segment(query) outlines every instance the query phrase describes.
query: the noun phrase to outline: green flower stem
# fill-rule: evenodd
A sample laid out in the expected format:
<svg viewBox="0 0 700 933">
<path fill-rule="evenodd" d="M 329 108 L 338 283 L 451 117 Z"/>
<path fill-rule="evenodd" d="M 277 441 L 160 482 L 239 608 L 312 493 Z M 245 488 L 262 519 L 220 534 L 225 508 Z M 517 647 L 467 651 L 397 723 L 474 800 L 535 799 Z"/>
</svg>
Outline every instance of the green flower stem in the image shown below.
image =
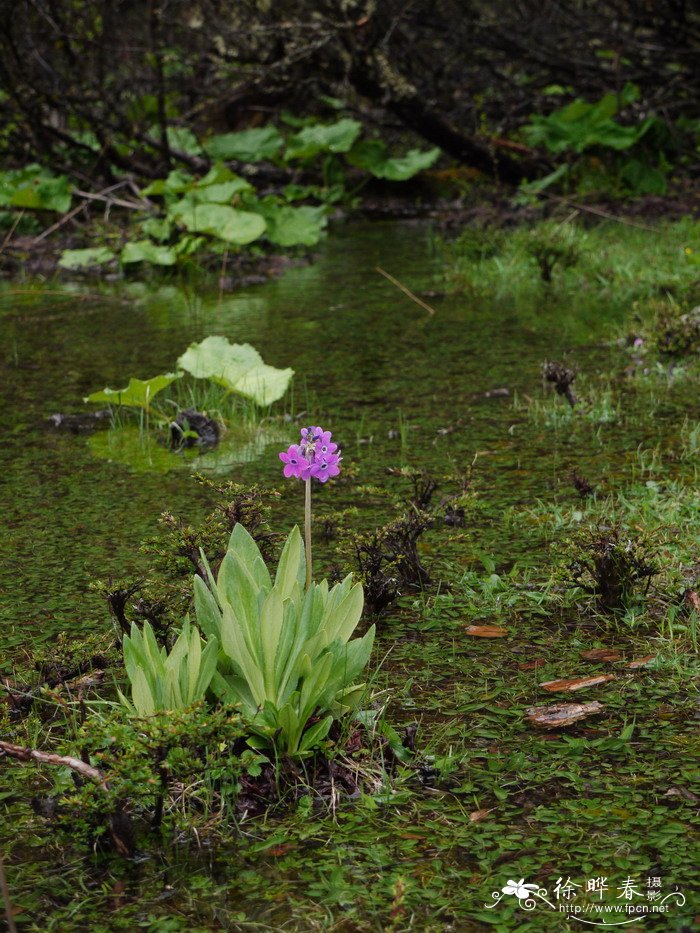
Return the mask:
<svg viewBox="0 0 700 933">
<path fill-rule="evenodd" d="M 308 590 L 312 581 L 312 555 L 311 532 L 311 480 L 310 478 L 305 481 L 305 544 L 306 566 L 306 589 Z"/>
</svg>

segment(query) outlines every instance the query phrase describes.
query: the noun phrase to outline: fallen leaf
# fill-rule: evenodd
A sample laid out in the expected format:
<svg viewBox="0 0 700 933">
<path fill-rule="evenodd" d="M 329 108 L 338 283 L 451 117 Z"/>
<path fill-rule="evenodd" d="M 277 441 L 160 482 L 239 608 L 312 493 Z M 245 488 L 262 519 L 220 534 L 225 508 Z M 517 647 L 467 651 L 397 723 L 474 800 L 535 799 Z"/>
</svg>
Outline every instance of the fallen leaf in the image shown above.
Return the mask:
<svg viewBox="0 0 700 933">
<path fill-rule="evenodd" d="M 626 667 L 631 670 L 638 669 L 647 666 L 650 662 L 654 661 L 656 656 L 650 655 L 642 658 L 631 661 Z"/>
<path fill-rule="evenodd" d="M 565 727 L 571 725 L 584 718 L 601 713 L 604 708 L 601 703 L 594 701 L 586 704 L 562 703 L 544 707 L 532 707 L 526 710 L 526 717 L 534 724 L 543 728 L 550 729 Z"/>
<path fill-rule="evenodd" d="M 279 845 L 271 847 L 265 851 L 266 853 L 274 857 L 279 857 L 283 856 L 296 847 L 296 843 L 283 843 Z"/>
<path fill-rule="evenodd" d="M 545 665 L 546 661 L 543 659 L 537 659 L 532 661 L 518 664 L 518 670 L 525 671 L 531 670 L 535 670 Z"/>
<path fill-rule="evenodd" d="M 492 811 L 491 809 L 480 809 L 469 813 L 469 822 L 479 822 L 487 818 Z"/>
<path fill-rule="evenodd" d="M 491 638 L 496 638 L 505 637 L 507 634 L 507 630 L 497 625 L 470 625 L 466 627 L 466 634 L 476 637 Z"/>
<path fill-rule="evenodd" d="M 685 594 L 685 601 L 691 610 L 698 612 L 700 611 L 700 597 L 696 591 L 687 591 Z"/>
<path fill-rule="evenodd" d="M 604 648 L 597 648 L 580 652 L 581 659 L 592 661 L 615 661 L 620 660 L 622 656 L 621 652 L 614 649 Z"/>
<path fill-rule="evenodd" d="M 700 802 L 700 797 L 699 797 L 687 788 L 672 786 L 665 792 L 664 796 L 669 797 L 679 797 L 691 803 L 696 803 Z"/>
<path fill-rule="evenodd" d="M 571 692 L 608 682 L 615 677 L 611 674 L 605 675 L 597 675 L 588 677 L 567 679 L 562 679 L 541 683 L 540 686 L 544 689 L 551 692 Z"/>
</svg>

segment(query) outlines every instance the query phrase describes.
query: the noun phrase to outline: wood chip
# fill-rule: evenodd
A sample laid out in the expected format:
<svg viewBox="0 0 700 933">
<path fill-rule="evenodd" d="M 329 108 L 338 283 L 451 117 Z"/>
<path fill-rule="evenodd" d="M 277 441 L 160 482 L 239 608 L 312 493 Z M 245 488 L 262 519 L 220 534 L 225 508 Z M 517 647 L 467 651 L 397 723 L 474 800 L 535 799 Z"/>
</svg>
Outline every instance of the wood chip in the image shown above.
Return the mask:
<svg viewBox="0 0 700 933">
<path fill-rule="evenodd" d="M 487 818 L 492 811 L 491 809 L 480 809 L 469 813 L 469 822 L 479 822 Z"/>
<path fill-rule="evenodd" d="M 631 661 L 626 667 L 631 670 L 642 668 L 646 666 L 653 661 L 654 661 L 656 656 L 650 655 L 642 658 Z"/>
<path fill-rule="evenodd" d="M 518 664 L 518 670 L 524 671 L 535 670 L 545 665 L 546 661 L 543 659 L 535 659 L 535 660 Z"/>
<path fill-rule="evenodd" d="M 580 652 L 580 657 L 585 660 L 592 661 L 617 661 L 621 659 L 622 655 L 620 651 L 614 649 L 604 648 L 597 648 Z"/>
<path fill-rule="evenodd" d="M 603 705 L 596 701 L 584 704 L 562 703 L 544 707 L 533 707 L 526 710 L 526 718 L 537 726 L 547 729 L 552 729 L 566 727 L 590 716 L 601 714 L 604 709 Z"/>
<path fill-rule="evenodd" d="M 605 683 L 615 678 L 613 674 L 607 674 L 580 678 L 562 679 L 541 683 L 540 686 L 544 689 L 551 692 L 572 692 Z"/>
<path fill-rule="evenodd" d="M 506 629 L 496 625 L 468 625 L 465 630 L 467 635 L 485 638 L 497 638 L 504 637 L 508 634 Z"/>
</svg>

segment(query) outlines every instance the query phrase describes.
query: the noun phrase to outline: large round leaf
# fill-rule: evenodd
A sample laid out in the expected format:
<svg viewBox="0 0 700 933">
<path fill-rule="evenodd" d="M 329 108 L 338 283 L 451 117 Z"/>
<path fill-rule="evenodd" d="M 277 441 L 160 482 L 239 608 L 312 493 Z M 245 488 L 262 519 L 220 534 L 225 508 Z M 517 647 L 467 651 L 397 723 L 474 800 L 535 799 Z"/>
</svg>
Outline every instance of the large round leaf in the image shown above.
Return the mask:
<svg viewBox="0 0 700 933">
<path fill-rule="evenodd" d="M 207 203 L 197 204 L 187 199 L 183 199 L 170 210 L 170 216 L 192 232 L 206 233 L 233 244 L 245 245 L 259 238 L 266 230 L 265 220 L 261 215 L 246 211 L 241 211 L 224 204 Z"/>
<path fill-rule="evenodd" d="M 204 143 L 204 148 L 209 156 L 216 159 L 231 160 L 237 160 L 250 163 L 274 158 L 282 148 L 283 138 L 275 127 L 269 126 L 215 136 Z"/>
<path fill-rule="evenodd" d="M 198 344 L 193 344 L 178 360 L 178 366 L 198 378 L 209 378 L 232 390 L 252 399 L 259 405 L 268 405 L 282 397 L 286 391 L 293 373 L 292 369 L 279 369 L 265 364 L 257 350 L 248 344 L 230 344 L 226 338 L 221 336 L 210 336 Z"/>
</svg>

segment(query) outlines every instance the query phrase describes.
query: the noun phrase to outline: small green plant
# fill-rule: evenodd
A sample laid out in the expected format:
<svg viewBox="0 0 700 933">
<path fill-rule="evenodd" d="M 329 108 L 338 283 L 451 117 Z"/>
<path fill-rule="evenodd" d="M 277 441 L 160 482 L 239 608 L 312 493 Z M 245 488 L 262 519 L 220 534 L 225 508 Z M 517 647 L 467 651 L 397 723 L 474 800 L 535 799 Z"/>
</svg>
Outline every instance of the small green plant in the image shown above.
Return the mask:
<svg viewBox="0 0 700 933">
<path fill-rule="evenodd" d="M 682 306 L 670 301 L 659 301 L 655 307 L 656 313 L 653 325 L 653 331 L 657 348 L 661 354 L 674 357 L 697 353 L 700 349 L 700 307 L 684 310 Z"/>
<path fill-rule="evenodd" d="M 542 224 L 530 232 L 529 238 L 525 242 L 525 252 L 537 262 L 542 282 L 551 283 L 556 268 L 563 269 L 571 268 L 578 263 L 581 253 L 578 233 L 570 223 L 553 223 L 549 222 Z"/>
<path fill-rule="evenodd" d="M 212 680 L 212 689 L 226 703 L 237 703 L 260 747 L 272 746 L 280 753 L 295 755 L 310 750 L 327 736 L 334 719 L 357 706 L 365 687 L 355 682 L 368 662 L 374 640 L 374 626 L 361 638 L 350 640 L 364 608 L 362 585 L 352 583 L 352 574 L 331 589 L 326 581 L 305 587 L 306 565 L 304 542 L 297 526 L 291 531 L 283 550 L 273 583 L 256 542 L 240 524 L 236 524 L 216 580 L 209 570 L 207 583 L 195 576 L 195 606 L 198 623 L 209 639 L 217 639 L 221 646 L 218 668 Z"/>
<path fill-rule="evenodd" d="M 628 607 L 642 584 L 648 589 L 652 578 L 659 570 L 653 555 L 652 544 L 646 536 L 629 532 L 617 526 L 607 527 L 601 525 L 596 528 L 582 531 L 573 541 L 574 552 L 569 563 L 569 571 L 576 586 L 597 597 L 603 610 L 612 612 L 623 610 Z"/>
<path fill-rule="evenodd" d="M 182 630 L 169 654 L 165 647 L 158 646 L 152 627 L 147 621 L 141 631 L 133 623 L 130 636 L 125 635 L 123 641 L 124 663 L 131 686 L 132 696 L 130 702 L 120 690 L 119 695 L 124 706 L 132 713 L 142 716 L 148 716 L 158 711 L 180 710 L 204 698 L 216 669 L 218 648 L 217 638 L 212 635 L 203 649 L 199 630 L 186 620 Z"/>
</svg>

